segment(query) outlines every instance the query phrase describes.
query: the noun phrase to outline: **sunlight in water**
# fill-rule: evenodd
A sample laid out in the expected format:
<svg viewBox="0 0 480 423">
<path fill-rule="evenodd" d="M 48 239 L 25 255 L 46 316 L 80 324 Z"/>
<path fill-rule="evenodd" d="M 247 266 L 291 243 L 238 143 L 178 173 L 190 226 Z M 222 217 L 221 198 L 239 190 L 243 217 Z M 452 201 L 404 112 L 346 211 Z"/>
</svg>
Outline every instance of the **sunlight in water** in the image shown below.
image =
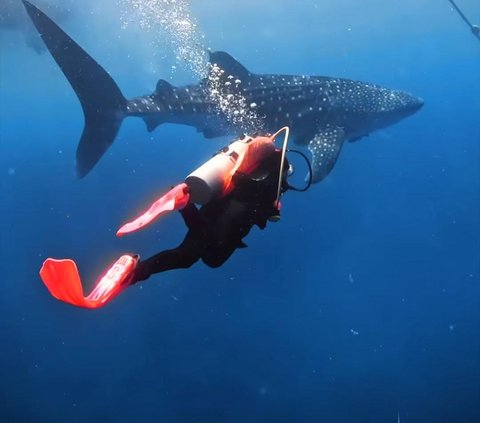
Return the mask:
<svg viewBox="0 0 480 423">
<path fill-rule="evenodd" d="M 242 95 L 242 81 L 232 75 L 225 75 L 225 71 L 213 62 L 210 67 L 209 77 L 207 81 L 208 87 L 208 95 L 211 101 L 216 104 L 219 110 L 233 126 L 247 130 L 262 130 L 263 124 L 261 119 L 256 112 L 256 103 L 247 104 L 246 98 Z"/>
<path fill-rule="evenodd" d="M 121 19 L 124 27 L 134 23 L 139 25 L 141 29 L 160 37 L 170 44 L 178 63 L 184 66 L 198 78 L 206 77 L 208 69 L 208 62 L 203 45 L 204 35 L 199 31 L 197 23 L 191 14 L 189 1 L 185 0 L 120 0 L 121 9 Z"/>
<path fill-rule="evenodd" d="M 191 13 L 189 0 L 119 0 L 122 8 L 121 19 L 124 27 L 134 23 L 138 24 L 142 29 L 154 34 L 155 37 L 161 37 L 169 43 L 175 55 L 178 64 L 185 67 L 199 79 L 205 78 L 207 94 L 207 99 L 217 106 L 218 112 L 224 116 L 230 125 L 247 130 L 261 130 L 263 125 L 261 120 L 256 112 L 256 103 L 248 104 L 242 93 L 242 81 L 232 75 L 224 75 L 225 71 L 216 64 L 209 64 L 207 50 L 204 46 L 204 37 Z"/>
</svg>

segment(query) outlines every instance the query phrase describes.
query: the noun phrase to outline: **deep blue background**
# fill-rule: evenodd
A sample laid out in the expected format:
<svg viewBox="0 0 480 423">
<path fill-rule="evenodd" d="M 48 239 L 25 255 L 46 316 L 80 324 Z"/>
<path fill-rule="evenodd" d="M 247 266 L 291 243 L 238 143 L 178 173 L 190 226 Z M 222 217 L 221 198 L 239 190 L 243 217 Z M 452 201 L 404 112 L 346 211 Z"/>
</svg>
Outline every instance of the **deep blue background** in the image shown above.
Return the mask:
<svg viewBox="0 0 480 423">
<path fill-rule="evenodd" d="M 445 1 L 330 0 L 321 2 L 260 0 L 251 5 L 235 0 L 221 0 L 193 4 L 193 11 L 209 47 L 228 50 L 252 71 L 333 75 L 373 82 L 415 93 L 425 99 L 425 108 L 415 116 L 353 144 L 346 145 L 331 176 L 305 194 L 289 193 L 285 196 L 282 221 L 263 230 L 253 230 L 246 241 L 250 248 L 238 251 L 221 269 L 210 269 L 199 263 L 190 269 L 163 274 L 133 288 L 103 310 L 91 311 L 69 307 L 52 299 L 37 276 L 42 262 L 47 256 L 76 258 L 84 280 L 91 284 L 107 264 L 123 251 L 136 251 L 144 257 L 177 244 L 186 232 L 179 216 L 168 216 L 149 230 L 124 239 L 115 239 L 115 229 L 228 140 L 207 141 L 187 127 L 165 125 L 148 135 L 141 120 L 127 119 L 113 147 L 89 176 L 79 181 L 74 176 L 74 153 L 83 126 L 82 113 L 75 95 L 49 55 L 38 55 L 26 47 L 19 32 L 0 32 L 0 143 L 0 241 L 0 420 L 25 422 L 146 421 L 185 422 L 377 422 L 407 422 L 480 422 L 480 42 L 474 38 Z M 160 76 L 179 84 L 196 80 L 186 70 L 172 75 L 170 67 L 175 61 L 160 33 L 145 33 L 132 26 L 122 30 L 115 1 L 87 2 L 64 27 L 110 72 L 128 97 L 150 92 Z M 473 21 L 480 21 L 480 6 L 475 0 L 459 1 Z"/>
</svg>

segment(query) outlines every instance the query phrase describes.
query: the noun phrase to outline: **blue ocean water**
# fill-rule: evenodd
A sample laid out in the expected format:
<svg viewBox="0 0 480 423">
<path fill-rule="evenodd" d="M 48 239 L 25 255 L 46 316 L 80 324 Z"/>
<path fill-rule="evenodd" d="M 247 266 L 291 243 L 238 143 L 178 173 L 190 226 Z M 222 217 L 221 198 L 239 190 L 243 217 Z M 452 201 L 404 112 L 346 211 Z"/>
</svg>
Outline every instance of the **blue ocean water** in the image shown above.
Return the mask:
<svg viewBox="0 0 480 423">
<path fill-rule="evenodd" d="M 263 231 L 254 228 L 246 240 L 249 248 L 237 251 L 223 267 L 213 270 L 199 263 L 189 269 L 164 273 L 130 289 L 105 308 L 94 311 L 77 309 L 53 300 L 37 275 L 45 257 L 70 257 L 76 260 L 84 280 L 91 284 L 109 263 L 125 250 L 147 256 L 180 243 L 186 231 L 179 216 L 170 215 L 145 232 L 123 239 L 114 237 L 117 227 L 225 144 L 229 138 L 206 140 L 190 128 L 165 124 L 149 135 L 140 120 L 126 119 L 116 142 L 92 173 L 80 181 L 74 175 L 74 157 L 84 118 L 75 94 L 51 57 L 28 48 L 20 31 L 0 30 L 0 184 L 0 274 L 0 421 L 11 422 L 471 422 L 480 421 L 480 45 L 446 1 L 410 0 L 395 3 L 378 0 L 271 1 L 214 0 L 190 5 L 207 47 L 228 51 L 253 72 L 329 75 L 361 80 L 411 92 L 425 99 L 425 107 L 416 115 L 345 147 L 330 177 L 305 193 L 287 193 L 283 201 L 282 220 Z M 123 26 L 118 1 L 84 1 L 61 26 L 110 72 L 128 98 L 151 92 L 160 77 L 176 85 L 197 81 L 192 72 L 177 63 L 170 35 L 133 25 Z M 480 22 L 480 4 L 474 0 L 457 1 L 473 22 Z"/>
</svg>

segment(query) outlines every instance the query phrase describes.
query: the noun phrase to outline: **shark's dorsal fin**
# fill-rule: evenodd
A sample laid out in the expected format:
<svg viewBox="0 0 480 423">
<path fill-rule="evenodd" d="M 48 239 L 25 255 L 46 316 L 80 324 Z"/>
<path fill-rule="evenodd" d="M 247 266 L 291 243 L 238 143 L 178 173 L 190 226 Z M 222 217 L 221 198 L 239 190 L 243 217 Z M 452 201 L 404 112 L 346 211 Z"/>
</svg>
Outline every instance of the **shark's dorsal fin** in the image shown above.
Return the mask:
<svg viewBox="0 0 480 423">
<path fill-rule="evenodd" d="M 160 79 L 157 83 L 155 90 L 155 94 L 158 95 L 164 96 L 165 94 L 173 92 L 174 87 L 168 82 L 162 79 Z"/>
<path fill-rule="evenodd" d="M 209 60 L 211 64 L 217 64 L 221 69 L 225 71 L 226 76 L 231 75 L 240 79 L 248 77 L 250 73 L 244 66 L 227 53 L 222 51 L 217 51 L 215 52 L 209 52 Z"/>
<path fill-rule="evenodd" d="M 168 82 L 162 79 L 160 79 L 157 83 L 155 90 L 151 96 L 157 106 L 157 111 L 165 112 L 165 107 L 169 104 L 174 94 L 175 87 Z M 157 128 L 160 125 L 165 122 L 165 118 L 164 113 L 145 113 L 142 117 L 146 124 L 148 132 L 151 132 Z"/>
</svg>

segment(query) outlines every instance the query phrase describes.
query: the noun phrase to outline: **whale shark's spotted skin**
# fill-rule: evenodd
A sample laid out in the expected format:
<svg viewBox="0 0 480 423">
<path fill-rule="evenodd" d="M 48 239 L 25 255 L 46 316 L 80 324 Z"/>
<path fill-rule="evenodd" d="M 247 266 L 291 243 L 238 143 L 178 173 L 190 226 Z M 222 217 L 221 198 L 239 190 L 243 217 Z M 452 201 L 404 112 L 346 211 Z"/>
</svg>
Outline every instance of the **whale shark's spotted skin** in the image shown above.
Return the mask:
<svg viewBox="0 0 480 423">
<path fill-rule="evenodd" d="M 237 135 L 242 132 L 274 132 L 284 125 L 289 126 L 293 140 L 300 145 L 307 146 L 312 156 L 312 178 L 314 182 L 320 181 L 331 171 L 346 140 L 354 141 L 376 130 L 390 125 L 414 113 L 422 107 L 424 101 L 407 93 L 347 79 L 318 76 L 265 74 L 253 74 L 226 52 L 210 52 L 211 74 L 197 84 L 175 87 L 163 80 L 158 81 L 155 91 L 149 95 L 126 100 L 115 82 L 101 66 L 45 14 L 26 0 L 22 0 L 29 15 L 46 45 L 77 94 L 85 114 L 85 127 L 77 151 L 77 171 L 80 177 L 86 175 L 94 166 L 113 142 L 124 117 L 135 116 L 143 118 L 149 131 L 166 122 L 193 126 L 207 138 L 229 135 Z"/>
<path fill-rule="evenodd" d="M 212 52 L 209 61 L 224 69 L 223 96 L 240 93 L 246 100 L 247 107 L 259 117 L 259 123 L 246 120 L 233 126 L 227 116 L 222 115 L 215 103 L 209 101 L 208 88 L 208 78 L 200 83 L 183 87 L 174 87 L 164 81 L 160 81 L 156 91 L 152 95 L 138 98 L 129 102 L 127 108 L 130 114 L 144 117 L 149 131 L 165 121 L 193 126 L 207 138 L 262 130 L 272 132 L 285 125 L 290 127 L 293 140 L 298 144 L 307 146 L 312 156 L 313 182 L 318 182 L 332 170 L 345 140 L 357 140 L 373 131 L 390 125 L 416 112 L 423 104 L 422 100 L 402 91 L 392 90 L 375 85 L 346 79 L 300 75 L 258 75 L 251 73 L 225 52 Z M 226 85 L 230 76 L 240 81 L 238 85 Z"/>
</svg>

